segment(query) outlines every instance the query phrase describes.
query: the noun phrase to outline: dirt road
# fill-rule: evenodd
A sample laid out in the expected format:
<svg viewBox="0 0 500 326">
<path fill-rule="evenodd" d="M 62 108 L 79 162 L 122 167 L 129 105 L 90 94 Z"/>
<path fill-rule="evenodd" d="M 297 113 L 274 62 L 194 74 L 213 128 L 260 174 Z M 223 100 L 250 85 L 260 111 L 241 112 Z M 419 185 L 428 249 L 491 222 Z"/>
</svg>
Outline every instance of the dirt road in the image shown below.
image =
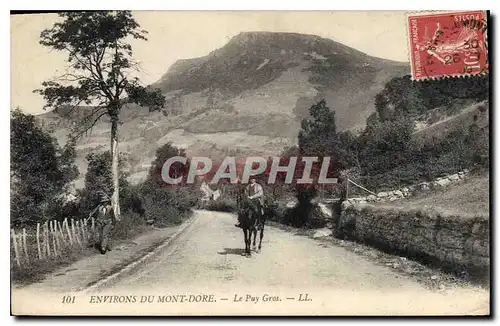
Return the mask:
<svg viewBox="0 0 500 326">
<path fill-rule="evenodd" d="M 249 293 L 256 297 L 261 297 L 260 293 L 271 293 L 286 291 L 291 298 L 301 293 L 310 293 L 309 297 L 320 295 L 315 301 L 323 307 L 317 307 L 319 311 L 325 309 L 341 313 L 353 309 L 353 313 L 364 311 L 378 313 L 387 312 L 417 314 L 426 309 L 448 313 L 469 313 L 488 306 L 488 293 L 477 289 L 451 289 L 446 293 L 432 293 L 411 279 L 399 274 L 388 267 L 378 265 L 342 248 L 324 244 L 306 237 L 302 237 L 271 227 L 266 227 L 261 253 L 253 253 L 251 259 L 242 256 L 244 246 L 242 232 L 234 226 L 236 220 L 234 215 L 214 212 L 202 212 L 197 219 L 176 242 L 173 246 L 159 255 L 152 261 L 133 274 L 103 288 L 103 290 L 121 290 L 129 292 L 151 287 L 169 292 L 173 289 L 210 289 L 227 291 L 229 301 L 234 302 L 234 295 Z M 324 307 L 328 303 L 332 306 Z"/>
<path fill-rule="evenodd" d="M 91 295 L 100 296 L 108 294 L 134 295 L 155 295 L 154 304 L 133 305 L 107 305 L 103 309 L 109 314 L 128 312 L 134 314 L 235 314 L 266 315 L 270 314 L 385 315 L 422 315 L 487 314 L 489 310 L 489 293 L 482 289 L 470 287 L 457 287 L 438 292 L 428 290 L 411 278 L 343 248 L 271 227 L 266 227 L 261 253 L 252 253 L 250 259 L 242 256 L 244 244 L 242 231 L 234 226 L 236 219 L 234 215 L 226 213 L 200 211 L 192 224 L 170 245 L 133 271 L 106 283 Z M 190 294 L 205 294 L 209 301 L 187 304 L 180 301 L 188 300 Z M 96 296 L 87 300 L 100 300 Z"/>
</svg>

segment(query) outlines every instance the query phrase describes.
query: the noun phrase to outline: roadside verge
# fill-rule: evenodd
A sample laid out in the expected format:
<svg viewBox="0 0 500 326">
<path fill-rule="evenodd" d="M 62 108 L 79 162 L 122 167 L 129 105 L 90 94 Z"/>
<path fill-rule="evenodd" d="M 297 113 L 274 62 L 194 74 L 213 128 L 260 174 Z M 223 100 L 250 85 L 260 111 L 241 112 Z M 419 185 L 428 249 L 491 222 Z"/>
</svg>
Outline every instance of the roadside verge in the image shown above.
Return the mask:
<svg viewBox="0 0 500 326">
<path fill-rule="evenodd" d="M 83 291 L 96 288 L 130 270 L 137 265 L 139 261 L 142 262 L 161 250 L 184 231 L 196 218 L 197 214 L 195 211 L 193 216 L 179 225 L 171 227 L 154 229 L 133 239 L 120 243 L 111 251 L 104 255 L 98 254 L 86 257 L 68 266 L 61 268 L 46 276 L 43 281 L 27 285 L 22 285 L 12 284 L 12 290 L 19 290 L 66 293 Z"/>
<path fill-rule="evenodd" d="M 88 293 L 99 290 L 100 287 L 107 285 L 114 280 L 133 272 L 139 266 L 146 263 L 148 259 L 150 259 L 163 250 L 179 237 L 195 221 L 197 213 L 195 212 L 191 217 L 177 228 L 169 237 L 159 244 L 154 245 L 140 257 L 126 261 L 116 267 L 113 272 L 105 276 L 96 282 L 89 284 L 83 289 L 80 290 Z"/>
</svg>

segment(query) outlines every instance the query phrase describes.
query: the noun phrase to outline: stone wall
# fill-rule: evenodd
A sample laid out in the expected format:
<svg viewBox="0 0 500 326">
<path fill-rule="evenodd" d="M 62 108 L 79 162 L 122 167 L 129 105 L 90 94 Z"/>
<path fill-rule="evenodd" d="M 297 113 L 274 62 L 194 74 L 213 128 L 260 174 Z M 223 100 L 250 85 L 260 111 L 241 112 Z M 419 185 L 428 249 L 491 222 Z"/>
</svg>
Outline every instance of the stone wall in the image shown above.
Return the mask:
<svg viewBox="0 0 500 326">
<path fill-rule="evenodd" d="M 373 202 L 392 202 L 404 198 L 410 197 L 418 193 L 424 192 L 433 189 L 442 189 L 454 184 L 464 181 L 469 176 L 469 170 L 465 170 L 454 174 L 438 178 L 431 182 L 422 182 L 418 184 L 391 191 L 380 192 L 376 195 L 371 195 L 364 197 L 350 198 L 343 202 L 343 209 L 351 205 L 358 203 L 363 204 Z"/>
<path fill-rule="evenodd" d="M 468 273 L 471 277 L 485 279 L 489 274 L 489 216 L 458 216 L 432 211 L 425 211 L 420 208 L 412 209 L 406 209 L 366 204 L 354 204 L 345 208 L 340 218 L 335 222 L 334 233 L 340 237 L 344 237 L 371 245 L 390 252 L 404 255 L 429 265 L 438 266 L 448 271 Z"/>
</svg>

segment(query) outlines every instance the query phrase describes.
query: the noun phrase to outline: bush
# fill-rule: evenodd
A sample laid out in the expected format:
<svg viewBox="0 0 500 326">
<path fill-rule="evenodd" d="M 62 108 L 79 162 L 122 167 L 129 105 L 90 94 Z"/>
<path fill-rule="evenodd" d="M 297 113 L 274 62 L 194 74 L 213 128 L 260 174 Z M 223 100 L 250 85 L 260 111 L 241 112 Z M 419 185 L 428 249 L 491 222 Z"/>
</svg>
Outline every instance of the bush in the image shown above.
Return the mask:
<svg viewBox="0 0 500 326">
<path fill-rule="evenodd" d="M 162 227 L 175 225 L 179 224 L 191 215 L 191 210 L 183 210 L 171 204 L 169 204 L 165 201 L 161 201 L 148 198 L 145 202 L 146 216 L 146 220 L 154 220 L 155 226 Z"/>
<path fill-rule="evenodd" d="M 147 181 L 138 188 L 139 195 L 142 200 L 146 220 L 154 220 L 156 226 L 165 226 L 178 224 L 191 215 L 192 209 L 197 204 L 199 196 L 198 192 L 194 186 L 186 186 L 172 187 L 164 184 L 160 185 L 151 181 Z"/>
<path fill-rule="evenodd" d="M 177 185 L 170 185 L 164 182 L 162 178 L 162 171 L 164 162 L 169 158 L 175 156 L 185 156 L 185 149 L 178 148 L 168 143 L 157 149 L 155 158 L 150 169 L 147 180 L 140 185 L 130 190 L 129 203 L 132 211 L 143 212 L 146 220 L 154 220 L 155 226 L 166 226 L 178 224 L 191 215 L 192 209 L 196 206 L 201 195 L 200 191 L 196 185 L 188 184 L 184 181 Z M 187 166 L 176 166 L 170 172 L 170 177 L 186 177 L 187 173 Z"/>
<path fill-rule="evenodd" d="M 130 214 L 123 214 L 121 218 L 120 222 L 117 223 L 113 232 L 113 238 L 112 236 L 113 241 L 128 239 L 130 239 L 143 232 L 147 230 L 147 226 L 144 221 Z"/>
<path fill-rule="evenodd" d="M 310 187 L 298 187 L 296 190 L 296 197 L 298 201 L 297 205 L 291 209 L 288 209 L 278 213 L 283 216 L 281 218 L 283 223 L 295 227 L 308 227 L 313 217 L 313 204 L 311 203 L 312 199 L 316 197 L 317 193 L 316 187 L 312 186 Z"/>
<path fill-rule="evenodd" d="M 208 201 L 205 206 L 206 209 L 211 211 L 230 212 L 236 212 L 237 210 L 237 204 L 236 200 L 228 198 L 223 199 L 219 198 L 220 199 Z"/>
<path fill-rule="evenodd" d="M 111 167 L 112 159 L 110 150 L 105 152 L 91 153 L 86 156 L 88 167 L 85 177 L 85 186 L 84 190 L 80 192 L 82 205 L 81 208 L 86 211 L 89 211 L 96 206 L 100 197 L 100 192 L 104 192 L 111 197 L 113 192 L 112 174 Z M 119 182 L 120 198 L 120 211 L 126 213 L 129 208 L 131 193 L 131 186 L 127 180 L 128 174 L 124 172 L 124 167 L 127 163 L 127 158 L 124 154 L 120 154 L 119 160 L 120 168 Z"/>
<path fill-rule="evenodd" d="M 281 222 L 282 220 L 284 209 L 283 211 L 283 206 L 281 205 L 277 202 L 266 202 L 266 207 L 265 205 L 266 211 L 266 215 L 268 219 L 278 222 Z"/>
<path fill-rule="evenodd" d="M 66 192 L 68 184 L 77 177 L 78 171 L 74 163 L 75 155 L 74 145 L 71 141 L 61 149 L 56 139 L 50 134 L 44 131 L 37 123 L 34 115 L 24 114 L 18 109 L 11 112 L 11 145 L 10 149 L 11 159 L 10 165 L 11 171 L 11 226 L 16 227 L 32 226 L 39 222 L 43 222 L 51 218 L 54 211 L 58 210 L 62 202 L 59 197 Z"/>
</svg>

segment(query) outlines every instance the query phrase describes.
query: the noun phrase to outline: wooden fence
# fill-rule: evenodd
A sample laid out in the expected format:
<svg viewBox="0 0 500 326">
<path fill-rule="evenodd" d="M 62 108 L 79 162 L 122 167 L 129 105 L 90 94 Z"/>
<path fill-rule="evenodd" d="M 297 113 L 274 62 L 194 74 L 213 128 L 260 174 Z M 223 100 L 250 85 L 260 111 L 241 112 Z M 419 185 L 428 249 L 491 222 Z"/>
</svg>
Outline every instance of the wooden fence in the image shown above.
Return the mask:
<svg viewBox="0 0 500 326">
<path fill-rule="evenodd" d="M 69 219 L 67 218 L 62 221 L 51 220 L 42 224 L 38 223 L 35 229 L 28 230 L 25 228 L 18 230 L 11 229 L 11 249 L 13 252 L 14 263 L 19 267 L 29 266 L 30 262 L 64 255 L 69 250 L 82 249 L 94 240 L 96 227 L 94 219 L 89 220 L 83 219 Z"/>
</svg>

